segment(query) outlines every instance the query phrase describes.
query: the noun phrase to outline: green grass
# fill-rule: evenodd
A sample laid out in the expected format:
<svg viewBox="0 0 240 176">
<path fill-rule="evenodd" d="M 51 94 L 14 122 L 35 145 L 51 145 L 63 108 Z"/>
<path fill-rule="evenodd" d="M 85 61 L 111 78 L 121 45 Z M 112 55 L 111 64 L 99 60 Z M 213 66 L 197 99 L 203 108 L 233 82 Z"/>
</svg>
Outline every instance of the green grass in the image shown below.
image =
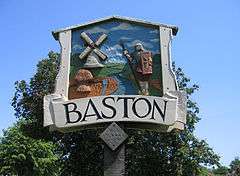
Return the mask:
<svg viewBox="0 0 240 176">
<path fill-rule="evenodd" d="M 123 64 L 116 64 L 110 63 L 112 64 L 108 64 L 106 65 L 102 68 L 93 69 L 91 70 L 94 76 L 103 77 L 105 77 L 121 73 L 124 70 L 122 69 L 126 66 Z"/>
</svg>

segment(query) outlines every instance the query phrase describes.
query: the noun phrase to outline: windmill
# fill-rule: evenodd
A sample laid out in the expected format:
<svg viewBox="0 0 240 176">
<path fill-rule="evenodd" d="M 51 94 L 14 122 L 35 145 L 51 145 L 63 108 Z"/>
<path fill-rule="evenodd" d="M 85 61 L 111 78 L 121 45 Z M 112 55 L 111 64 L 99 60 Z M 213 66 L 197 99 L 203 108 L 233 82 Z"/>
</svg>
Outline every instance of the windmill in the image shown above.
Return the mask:
<svg viewBox="0 0 240 176">
<path fill-rule="evenodd" d="M 107 57 L 108 56 L 99 49 L 100 46 L 107 37 L 107 35 L 106 34 L 102 34 L 96 41 L 97 42 L 93 42 L 93 40 L 84 32 L 81 33 L 81 38 L 85 41 L 88 46 L 85 49 L 79 56 L 80 59 L 83 59 L 87 57 L 87 60 L 85 64 L 84 63 L 84 67 L 91 68 L 103 67 L 103 65 L 99 63 L 99 58 L 103 60 L 105 60 Z"/>
</svg>

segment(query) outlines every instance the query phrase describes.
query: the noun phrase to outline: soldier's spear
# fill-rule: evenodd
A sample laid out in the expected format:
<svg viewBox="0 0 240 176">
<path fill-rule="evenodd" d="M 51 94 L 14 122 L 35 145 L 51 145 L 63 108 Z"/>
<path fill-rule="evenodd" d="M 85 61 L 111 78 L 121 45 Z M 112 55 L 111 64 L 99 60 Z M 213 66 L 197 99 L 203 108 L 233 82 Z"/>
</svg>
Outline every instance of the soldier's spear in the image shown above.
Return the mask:
<svg viewBox="0 0 240 176">
<path fill-rule="evenodd" d="M 133 75 L 136 83 L 139 90 L 141 91 L 141 88 L 138 80 L 135 72 L 132 64 L 130 60 L 127 58 L 128 62 L 129 65 Z M 122 48 L 123 52 L 126 51 L 127 51 L 122 40 L 121 41 L 120 39 L 119 44 Z"/>
</svg>

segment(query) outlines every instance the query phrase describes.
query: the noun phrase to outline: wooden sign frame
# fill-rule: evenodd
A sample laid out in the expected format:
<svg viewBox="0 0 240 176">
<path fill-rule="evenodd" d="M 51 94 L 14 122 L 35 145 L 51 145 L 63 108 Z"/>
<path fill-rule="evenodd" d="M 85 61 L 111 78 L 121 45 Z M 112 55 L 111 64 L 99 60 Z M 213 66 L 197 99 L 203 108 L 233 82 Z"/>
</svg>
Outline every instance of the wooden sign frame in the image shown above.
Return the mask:
<svg viewBox="0 0 240 176">
<path fill-rule="evenodd" d="M 186 94 L 178 89 L 176 78 L 171 66 L 171 43 L 173 36 L 177 35 L 178 28 L 175 26 L 148 22 L 141 20 L 116 16 L 112 16 L 85 24 L 73 26 L 55 31 L 53 33 L 54 38 L 59 41 L 61 48 L 60 69 L 56 79 L 55 93 L 44 97 L 44 126 L 50 126 L 51 129 L 66 132 L 78 129 L 84 129 L 94 127 L 102 127 L 101 123 L 110 122 L 116 122 L 120 121 L 125 123 L 126 127 L 135 128 L 142 128 L 163 131 L 170 131 L 175 128 L 179 129 L 183 129 L 186 122 Z M 77 103 L 85 100 L 85 106 L 89 106 L 89 101 L 102 100 L 107 97 L 112 97 L 112 99 L 120 98 L 115 96 L 109 96 L 93 97 L 74 100 L 69 100 L 68 96 L 69 94 L 69 76 L 70 72 L 71 50 L 72 35 L 73 31 L 89 26 L 103 23 L 108 21 L 117 21 L 126 22 L 135 25 L 141 25 L 158 29 L 159 35 L 161 60 L 162 92 L 162 97 L 142 96 L 144 95 L 129 96 L 136 99 L 143 98 L 147 98 L 152 105 L 156 101 L 164 103 L 164 102 L 172 102 L 172 104 L 168 109 L 169 113 L 168 119 L 169 118 L 171 122 L 167 123 L 163 121 L 158 121 L 144 120 L 140 118 L 136 119 L 124 118 L 117 117 L 116 119 L 106 119 L 89 123 L 66 123 L 66 112 L 63 111 L 66 110 L 66 105 L 70 103 Z M 98 101 L 95 106 L 99 106 Z M 125 95 L 120 97 L 126 97 Z M 71 108 L 75 108 L 72 105 Z M 72 109 L 68 111 L 74 110 Z"/>
</svg>

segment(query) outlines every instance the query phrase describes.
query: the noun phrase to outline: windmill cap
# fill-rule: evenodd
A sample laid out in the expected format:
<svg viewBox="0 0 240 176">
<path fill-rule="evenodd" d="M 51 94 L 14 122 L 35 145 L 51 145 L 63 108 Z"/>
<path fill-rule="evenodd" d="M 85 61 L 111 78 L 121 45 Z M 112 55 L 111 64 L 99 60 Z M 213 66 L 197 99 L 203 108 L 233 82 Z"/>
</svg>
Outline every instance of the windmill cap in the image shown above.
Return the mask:
<svg viewBox="0 0 240 176">
<path fill-rule="evenodd" d="M 83 67 L 86 68 L 100 68 L 105 66 L 100 63 L 99 62 L 97 58 L 95 56 L 89 55 L 87 58 L 86 62 Z"/>
</svg>

